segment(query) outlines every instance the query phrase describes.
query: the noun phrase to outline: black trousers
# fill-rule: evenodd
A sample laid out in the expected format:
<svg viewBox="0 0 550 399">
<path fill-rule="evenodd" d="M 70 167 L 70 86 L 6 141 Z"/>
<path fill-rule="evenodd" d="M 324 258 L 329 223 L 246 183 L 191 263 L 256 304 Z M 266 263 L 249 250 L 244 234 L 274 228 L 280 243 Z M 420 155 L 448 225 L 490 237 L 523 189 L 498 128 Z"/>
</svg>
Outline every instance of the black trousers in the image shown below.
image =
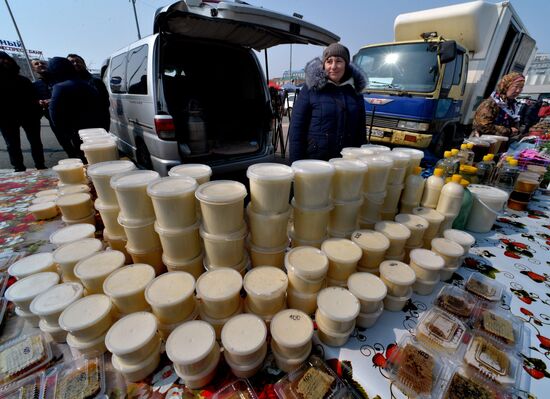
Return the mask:
<svg viewBox="0 0 550 399">
<path fill-rule="evenodd" d="M 7 149 L 11 164 L 16 170 L 21 171 L 26 169 L 21 148 L 20 127 L 16 122 L 11 124 L 0 126 L 0 130 L 6 143 Z M 45 163 L 43 147 L 40 135 L 40 119 L 34 118 L 30 118 L 21 123 L 21 126 L 24 130 L 31 147 L 31 153 L 36 168 L 45 168 Z"/>
</svg>

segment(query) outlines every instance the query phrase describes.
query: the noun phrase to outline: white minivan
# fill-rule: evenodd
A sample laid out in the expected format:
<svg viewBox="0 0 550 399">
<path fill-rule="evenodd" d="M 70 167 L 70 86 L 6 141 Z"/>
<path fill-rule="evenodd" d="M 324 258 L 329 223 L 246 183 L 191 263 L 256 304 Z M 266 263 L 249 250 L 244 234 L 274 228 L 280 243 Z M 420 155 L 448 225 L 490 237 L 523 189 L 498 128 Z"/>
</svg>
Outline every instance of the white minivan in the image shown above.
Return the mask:
<svg viewBox="0 0 550 399">
<path fill-rule="evenodd" d="M 238 2 L 226 2 L 186 0 L 156 10 L 153 34 L 113 53 L 109 58 L 104 80 L 110 94 L 111 130 L 119 139 L 119 148 L 143 167 L 155 170 L 165 176 L 170 168 L 181 163 L 207 163 L 217 172 L 227 172 L 243 169 L 254 163 L 269 161 L 273 158 L 272 133 L 272 111 L 266 79 L 253 49 L 259 51 L 276 45 L 291 43 L 326 45 L 339 40 L 338 36 L 326 30 L 297 18 Z"/>
</svg>

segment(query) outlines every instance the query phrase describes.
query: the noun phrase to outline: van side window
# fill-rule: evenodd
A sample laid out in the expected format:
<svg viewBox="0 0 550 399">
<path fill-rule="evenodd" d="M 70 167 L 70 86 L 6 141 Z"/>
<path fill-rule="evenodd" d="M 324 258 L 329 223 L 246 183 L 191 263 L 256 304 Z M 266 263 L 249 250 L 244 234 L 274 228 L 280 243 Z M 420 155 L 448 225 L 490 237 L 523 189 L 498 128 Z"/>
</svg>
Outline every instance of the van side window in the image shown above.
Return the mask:
<svg viewBox="0 0 550 399">
<path fill-rule="evenodd" d="M 457 85 L 460 83 L 462 76 L 463 60 L 464 54 L 460 52 L 457 52 L 453 81 L 453 85 Z"/>
<path fill-rule="evenodd" d="M 138 94 L 145 95 L 148 93 L 147 88 L 147 64 L 148 44 L 129 50 L 127 73 L 128 85 L 128 94 Z"/>
<path fill-rule="evenodd" d="M 127 54 L 123 53 L 115 57 L 113 57 L 110 63 L 110 88 L 112 93 L 126 93 L 126 58 Z"/>
</svg>

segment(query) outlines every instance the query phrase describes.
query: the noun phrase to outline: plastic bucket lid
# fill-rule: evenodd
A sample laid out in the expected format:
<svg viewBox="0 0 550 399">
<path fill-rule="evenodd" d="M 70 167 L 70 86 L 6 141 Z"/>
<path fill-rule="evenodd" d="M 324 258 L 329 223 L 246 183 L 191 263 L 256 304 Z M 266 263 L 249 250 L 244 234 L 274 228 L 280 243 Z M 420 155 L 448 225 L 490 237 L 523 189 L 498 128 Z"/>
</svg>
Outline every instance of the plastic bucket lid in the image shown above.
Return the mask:
<svg viewBox="0 0 550 399">
<path fill-rule="evenodd" d="M 346 156 L 350 158 L 357 158 L 363 156 L 375 155 L 376 151 L 366 148 L 346 147 L 345 146 L 340 153 L 342 156 Z"/>
<path fill-rule="evenodd" d="M 118 205 L 104 204 L 98 197 L 94 203 L 94 205 L 95 209 L 101 212 L 102 211 L 114 211 L 118 212 L 120 209 Z"/>
<path fill-rule="evenodd" d="M 387 154 L 387 156 L 388 156 L 394 160 L 394 166 L 399 168 L 398 164 L 403 163 L 408 163 L 412 157 L 412 154 L 404 151 L 392 151 Z M 409 165 L 404 165 L 401 167 L 405 167 Z"/>
<path fill-rule="evenodd" d="M 381 167 L 385 167 L 389 168 L 393 167 L 393 159 L 387 155 L 383 154 L 377 154 L 379 155 L 367 156 L 361 157 L 360 160 L 367 164 L 368 167 L 373 166 Z"/>
<path fill-rule="evenodd" d="M 417 208 L 413 208 L 413 214 L 421 217 L 432 223 L 439 223 L 443 222 L 445 216 L 433 209 L 424 207 L 415 207 Z"/>
<path fill-rule="evenodd" d="M 131 354 L 139 350 L 150 342 L 154 338 L 157 333 L 158 322 L 155 316 L 148 312 L 134 312 L 122 318 L 112 325 L 105 336 L 105 343 L 108 350 L 118 356 Z"/>
<path fill-rule="evenodd" d="M 383 145 L 371 144 L 365 144 L 360 147 L 363 149 L 367 149 L 372 151 L 376 153 L 380 153 L 387 152 L 391 151 L 389 147 Z"/>
<path fill-rule="evenodd" d="M 358 160 L 352 159 L 337 158 L 333 158 L 329 160 L 330 164 L 334 166 L 337 171 L 361 172 L 365 172 L 368 168 L 365 163 Z"/>
<path fill-rule="evenodd" d="M 507 192 L 497 188 L 484 185 L 472 184 L 468 186 L 469 190 L 481 203 L 495 212 L 500 212 L 506 203 L 508 199 L 509 195 Z"/>
<path fill-rule="evenodd" d="M 122 173 L 112 177 L 110 181 L 111 188 L 118 190 L 130 190 L 138 188 L 145 187 L 152 181 L 157 179 L 160 177 L 158 173 L 154 171 L 148 170 L 133 170 L 128 172 Z"/>
<path fill-rule="evenodd" d="M 154 228 L 155 230 L 159 235 L 166 236 L 170 237 L 170 236 L 174 237 L 183 234 L 188 233 L 191 231 L 199 229 L 200 223 L 198 220 L 195 224 L 181 228 L 178 229 L 174 228 L 167 229 L 162 227 L 155 220 L 154 224 Z"/>
<path fill-rule="evenodd" d="M 247 176 L 250 180 L 273 181 L 292 181 L 294 174 L 292 168 L 286 165 L 274 163 L 258 163 L 250 166 L 247 170 Z"/>
<path fill-rule="evenodd" d="M 441 270 L 445 265 L 445 260 L 441 256 L 434 252 L 430 250 L 419 248 L 410 251 L 410 261 L 413 262 L 420 267 L 427 270 Z"/>
<path fill-rule="evenodd" d="M 94 234 L 96 230 L 95 226 L 87 223 L 80 223 L 64 227 L 52 233 L 49 238 L 50 243 L 54 245 L 60 245 L 71 242 L 86 238 L 93 238 Z"/>
<path fill-rule="evenodd" d="M 314 247 L 305 246 L 301 246 L 291 249 L 285 256 L 284 263 L 287 270 L 294 272 L 297 275 L 304 279 L 316 281 L 324 278 L 328 270 L 329 262 L 327 257 L 321 250 Z"/>
<path fill-rule="evenodd" d="M 228 267 L 224 267 L 209 271 L 201 275 L 196 282 L 196 291 L 198 297 L 209 301 L 222 302 L 226 300 L 231 299 L 234 295 L 239 293 L 242 287 L 242 275 L 237 271 Z M 225 289 L 218 289 L 223 285 Z"/>
<path fill-rule="evenodd" d="M 398 152 L 404 152 L 410 154 L 412 159 L 421 159 L 425 156 L 423 151 L 411 148 L 403 147 L 397 147 L 393 149 L 393 151 Z"/>
<path fill-rule="evenodd" d="M 200 185 L 195 193 L 196 198 L 201 202 L 213 204 L 219 204 L 219 205 L 232 203 L 243 200 L 246 197 L 247 193 L 246 187 L 241 183 L 230 180 L 218 180 L 205 183 Z"/>
<path fill-rule="evenodd" d="M 54 286 L 34 298 L 30 305 L 31 312 L 39 316 L 45 316 L 52 315 L 65 309 L 69 305 L 83 296 L 83 288 L 81 284 L 76 282 L 66 282 Z"/>
<path fill-rule="evenodd" d="M 27 256 L 15 262 L 9 266 L 8 270 L 8 274 L 19 279 L 23 278 L 35 273 L 52 268 L 54 264 L 53 256 L 51 252 L 41 252 L 43 253 L 38 253 Z"/>
<path fill-rule="evenodd" d="M 293 208 L 298 209 L 305 212 L 309 212 L 320 213 L 327 212 L 331 211 L 334 207 L 332 203 L 322 208 L 310 208 L 299 206 L 296 201 L 294 197 L 293 197 L 291 201 L 291 204 Z"/>
<path fill-rule="evenodd" d="M 178 165 L 171 168 L 168 173 L 169 176 L 186 176 L 194 178 L 198 180 L 202 178 L 210 177 L 212 174 L 212 170 L 210 166 L 203 164 L 181 164 L 183 165 Z"/>
<path fill-rule="evenodd" d="M 123 160 L 117 160 L 115 161 L 109 161 L 97 163 L 89 166 L 87 170 L 88 175 L 93 178 L 95 177 L 112 176 L 116 174 L 128 172 L 136 169 L 136 166 L 131 161 Z"/>
<path fill-rule="evenodd" d="M 330 261 L 345 263 L 355 263 L 359 261 L 363 255 L 363 251 L 357 244 L 350 240 L 341 238 L 331 238 L 324 241 L 321 246 L 321 250 L 323 251 Z"/>
<path fill-rule="evenodd" d="M 83 168 L 83 164 L 81 163 L 65 163 L 63 164 L 59 164 L 52 167 L 52 168 L 55 172 L 71 170 L 82 170 Z"/>
<path fill-rule="evenodd" d="M 98 150 L 105 149 L 115 147 L 117 146 L 116 141 L 111 139 L 104 139 L 106 140 L 88 141 L 84 142 L 80 147 L 81 151 Z"/>
<path fill-rule="evenodd" d="M 364 272 L 352 273 L 348 278 L 347 283 L 349 291 L 356 296 L 359 300 L 377 302 L 375 301 L 380 301 L 387 295 L 387 288 L 384 282 L 377 276 L 373 274 Z"/>
<path fill-rule="evenodd" d="M 245 238 L 247 234 L 247 226 L 244 224 L 241 229 L 235 232 L 227 234 L 213 234 L 206 232 L 201 225 L 200 231 L 200 235 L 203 239 L 215 241 L 233 241 L 240 240 Z M 193 225 L 192 228 L 196 228 Z"/>
<path fill-rule="evenodd" d="M 301 160 L 293 162 L 291 166 L 295 173 L 296 174 L 322 174 L 333 175 L 335 171 L 335 167 L 328 162 L 319 160 L 308 159 L 306 160 Z"/>
<path fill-rule="evenodd" d="M 443 232 L 444 239 L 446 238 L 457 243 L 462 246 L 471 247 L 475 242 L 475 238 L 470 234 L 466 232 L 460 230 L 454 229 L 448 229 Z"/>
<path fill-rule="evenodd" d="M 184 195 L 193 192 L 198 188 L 198 184 L 195 179 L 187 176 L 168 176 L 150 182 L 147 187 L 147 194 L 154 198 L 166 198 Z"/>
</svg>

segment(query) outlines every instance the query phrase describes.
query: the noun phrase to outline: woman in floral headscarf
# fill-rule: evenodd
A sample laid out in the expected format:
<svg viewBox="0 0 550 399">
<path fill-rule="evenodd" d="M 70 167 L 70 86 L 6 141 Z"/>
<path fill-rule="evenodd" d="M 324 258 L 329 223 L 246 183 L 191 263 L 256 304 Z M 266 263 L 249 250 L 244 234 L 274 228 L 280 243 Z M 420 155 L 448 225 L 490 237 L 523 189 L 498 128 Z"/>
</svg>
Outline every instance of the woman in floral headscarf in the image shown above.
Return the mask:
<svg viewBox="0 0 550 399">
<path fill-rule="evenodd" d="M 519 110 L 519 105 L 515 100 L 522 91 L 525 83 L 525 77 L 517 72 L 513 72 L 504 76 L 497 85 L 497 89 L 491 95 L 480 104 L 476 111 L 473 124 L 474 135 L 494 135 L 505 136 L 511 138 L 517 138 L 519 131 L 519 123 L 520 119 Z"/>
</svg>

